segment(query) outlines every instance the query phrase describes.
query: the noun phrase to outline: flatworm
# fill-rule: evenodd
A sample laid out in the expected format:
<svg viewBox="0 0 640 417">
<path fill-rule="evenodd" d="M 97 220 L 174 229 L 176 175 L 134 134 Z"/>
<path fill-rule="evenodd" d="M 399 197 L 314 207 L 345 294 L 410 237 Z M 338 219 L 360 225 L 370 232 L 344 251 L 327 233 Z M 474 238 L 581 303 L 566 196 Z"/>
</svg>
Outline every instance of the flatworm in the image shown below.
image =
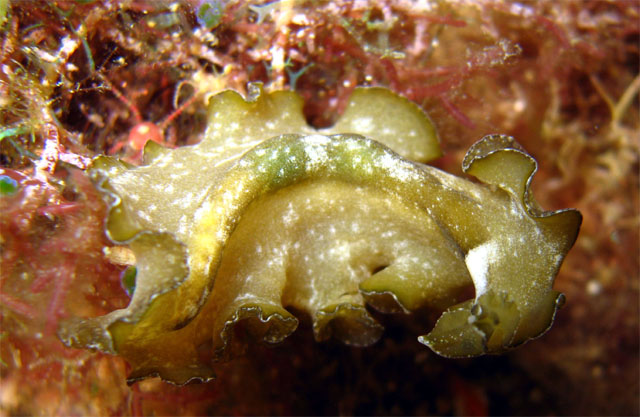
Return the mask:
<svg viewBox="0 0 640 417">
<path fill-rule="evenodd" d="M 89 348 L 123 356 L 132 366 L 130 381 L 156 375 L 177 384 L 212 378 L 215 362 L 232 357 L 250 338 L 277 344 L 294 331 L 299 321 L 290 311 L 310 315 L 317 341 L 333 337 L 355 346 L 371 345 L 380 337 L 383 328 L 367 311 L 365 304 L 384 312 L 412 312 L 426 307 L 444 311 L 431 331 L 418 339 L 438 354 L 450 357 L 465 357 L 505 351 L 547 331 L 564 297 L 551 287 L 565 255 L 577 237 L 582 215 L 575 210 L 541 211 L 528 189 L 538 164 L 510 136 L 489 135 L 471 147 L 463 162 L 463 170 L 484 184 L 460 178 L 421 163 L 440 156 L 437 134 L 429 118 L 417 105 L 382 88 L 356 88 L 344 114 L 332 128 L 318 131 L 305 124 L 301 97 L 291 92 L 264 93 L 259 85 L 251 85 L 248 100 L 229 90 L 210 99 L 208 128 L 201 144 L 170 150 L 151 142 L 146 145 L 143 166 L 135 167 L 110 157 L 97 157 L 89 173 L 108 201 L 107 235 L 116 243 L 128 246 L 135 254 L 137 273 L 134 293 L 128 306 L 101 317 L 69 320 L 60 327 L 60 338 L 69 346 Z M 471 284 L 476 288 L 474 298 L 461 302 L 460 298 Z M 233 331 L 242 320 L 244 333 Z"/>
</svg>

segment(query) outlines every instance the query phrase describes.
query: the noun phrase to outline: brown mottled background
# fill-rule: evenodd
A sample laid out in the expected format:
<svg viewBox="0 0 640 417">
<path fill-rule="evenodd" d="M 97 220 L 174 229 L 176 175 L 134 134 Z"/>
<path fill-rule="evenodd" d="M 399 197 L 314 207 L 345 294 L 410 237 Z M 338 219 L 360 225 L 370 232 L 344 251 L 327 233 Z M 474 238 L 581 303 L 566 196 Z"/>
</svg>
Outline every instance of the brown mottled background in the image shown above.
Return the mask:
<svg viewBox="0 0 640 417">
<path fill-rule="evenodd" d="M 0 411 L 1 415 L 374 414 L 434 415 L 639 415 L 639 216 L 638 197 L 640 5 L 637 1 L 334 1 L 282 0 L 263 5 L 258 1 L 188 0 L 169 2 L 134 0 L 0 1 L 1 42 L 0 93 L 0 174 L 18 181 L 18 191 L 0 196 L 0 372 Z M 305 98 L 307 119 L 316 126 L 331 124 L 355 85 L 385 85 L 423 106 L 437 126 L 445 154 L 435 165 L 458 174 L 465 149 L 488 132 L 513 135 L 541 164 L 533 184 L 536 198 L 546 210 L 577 207 L 585 217 L 582 230 L 557 279 L 555 288 L 567 294 L 567 302 L 547 335 L 505 355 L 463 360 L 442 359 L 415 341 L 431 324 L 431 317 L 380 317 L 387 329 L 380 343 L 360 350 L 335 343 L 314 343 L 308 322 L 279 347 L 252 346 L 247 356 L 220 367 L 217 382 L 176 388 L 153 379 L 128 387 L 125 382 L 127 366 L 120 358 L 64 348 L 54 335 L 59 319 L 70 316 L 96 316 L 128 303 L 120 282 L 121 267 L 105 258 L 103 247 L 111 245 L 101 233 L 105 207 L 82 169 L 86 158 L 107 152 L 140 162 L 129 130 L 144 120 L 162 127 L 163 139 L 170 147 L 198 142 L 204 129 L 207 95 L 229 87 L 244 92 L 247 81 L 263 81 L 268 89 L 294 88 Z"/>
</svg>

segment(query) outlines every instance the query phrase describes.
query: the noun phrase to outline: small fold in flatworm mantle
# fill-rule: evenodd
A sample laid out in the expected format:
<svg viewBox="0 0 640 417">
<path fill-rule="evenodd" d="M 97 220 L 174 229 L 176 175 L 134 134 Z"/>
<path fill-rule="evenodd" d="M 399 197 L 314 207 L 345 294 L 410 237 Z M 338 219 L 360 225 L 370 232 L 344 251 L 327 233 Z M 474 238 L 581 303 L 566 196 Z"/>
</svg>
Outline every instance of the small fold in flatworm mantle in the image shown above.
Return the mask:
<svg viewBox="0 0 640 417">
<path fill-rule="evenodd" d="M 299 321 L 290 311 L 309 314 L 317 341 L 334 337 L 356 346 L 372 345 L 381 335 L 382 328 L 365 308 L 366 304 L 384 312 L 410 312 L 426 307 L 445 310 L 433 329 L 418 340 L 443 356 L 463 357 L 502 352 L 546 332 L 564 296 L 551 288 L 561 262 L 577 237 L 581 216 L 575 209 L 544 213 L 536 204 L 528 188 L 538 164 L 510 137 L 491 134 L 474 145 L 464 158 L 463 169 L 485 184 L 467 181 L 421 163 L 441 155 L 434 127 L 424 112 L 410 101 L 381 88 L 356 88 L 342 117 L 332 128 L 318 131 L 305 124 L 300 96 L 290 92 L 264 93 L 259 85 L 251 85 L 248 101 L 230 90 L 216 95 L 210 100 L 208 129 L 201 144 L 169 151 L 150 141 L 145 148 L 144 165 L 136 168 L 108 156 L 95 159 L 89 172 L 110 203 L 106 232 L 114 242 L 129 246 L 135 255 L 137 272 L 135 291 L 128 307 L 101 317 L 69 320 L 60 327 L 60 338 L 69 346 L 91 348 L 123 356 L 132 366 L 130 381 L 156 375 L 177 384 L 212 378 L 215 362 L 235 355 L 250 338 L 278 343 L 294 331 Z M 475 297 L 460 304 L 460 298 L 469 285 L 475 286 Z M 243 332 L 233 331 L 241 320 Z"/>
</svg>

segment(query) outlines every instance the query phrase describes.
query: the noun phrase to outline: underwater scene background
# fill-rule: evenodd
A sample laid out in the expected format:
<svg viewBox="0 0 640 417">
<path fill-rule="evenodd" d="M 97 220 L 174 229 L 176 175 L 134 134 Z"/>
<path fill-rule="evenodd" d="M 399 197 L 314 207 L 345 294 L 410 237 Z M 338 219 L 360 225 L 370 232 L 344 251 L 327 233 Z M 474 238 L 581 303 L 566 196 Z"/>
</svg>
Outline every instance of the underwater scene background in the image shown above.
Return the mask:
<svg viewBox="0 0 640 417">
<path fill-rule="evenodd" d="M 4 415 L 253 415 L 257 414 L 518 415 L 639 415 L 639 191 L 640 101 L 640 7 L 636 1 L 321 1 L 285 0 L 268 2 L 223 0 L 147 1 L 0 1 L 1 46 L 0 95 L 0 412 Z M 461 163 L 469 147 L 485 135 L 498 133 L 513 136 L 539 164 L 531 187 L 538 203 L 546 210 L 577 208 L 584 216 L 579 237 L 564 261 L 553 287 L 567 297 L 550 330 L 539 339 L 501 355 L 466 359 L 443 359 L 415 340 L 433 326 L 438 314 L 427 310 L 411 316 L 370 313 L 386 327 L 379 341 L 370 347 L 350 347 L 337 340 L 314 342 L 312 322 L 299 315 L 299 329 L 277 346 L 249 343 L 238 357 L 215 367 L 215 381 L 178 387 L 153 378 L 126 385 L 131 366 L 118 356 L 64 347 L 57 335 L 60 324 L 71 317 L 96 317 L 127 306 L 132 289 L 130 253 L 109 241 L 103 228 L 108 206 L 85 170 L 94 156 L 113 155 L 134 166 L 143 163 L 142 147 L 151 139 L 171 149 L 199 143 L 207 128 L 209 99 L 228 88 L 247 96 L 249 82 L 262 82 L 265 91 L 293 90 L 303 97 L 306 122 L 317 129 L 331 126 L 344 112 L 356 86 L 384 87 L 422 107 L 435 126 L 444 155 L 429 164 L 462 177 Z"/>
</svg>

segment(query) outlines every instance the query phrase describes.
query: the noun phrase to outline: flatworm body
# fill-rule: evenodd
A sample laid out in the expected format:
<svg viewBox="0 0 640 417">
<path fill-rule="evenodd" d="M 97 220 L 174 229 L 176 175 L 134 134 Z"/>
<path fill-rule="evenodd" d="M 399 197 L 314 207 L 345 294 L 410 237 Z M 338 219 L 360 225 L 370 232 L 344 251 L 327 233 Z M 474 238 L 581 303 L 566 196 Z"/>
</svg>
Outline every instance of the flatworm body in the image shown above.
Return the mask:
<svg viewBox="0 0 640 417">
<path fill-rule="evenodd" d="M 356 89 L 345 113 L 331 129 L 318 131 L 305 124 L 300 97 L 290 92 L 264 93 L 254 84 L 248 100 L 229 90 L 211 98 L 209 127 L 201 144 L 169 151 L 150 141 L 145 149 L 145 166 L 134 167 L 107 156 L 95 159 L 90 173 L 110 203 L 107 232 L 112 241 L 128 245 L 135 254 L 137 271 L 135 291 L 128 307 L 97 318 L 71 320 L 63 324 L 59 334 L 66 344 L 122 355 L 132 365 L 131 381 L 153 375 L 178 384 L 212 378 L 214 363 L 237 354 L 248 337 L 272 343 L 280 342 L 295 330 L 298 322 L 290 310 L 309 314 L 317 341 L 335 337 L 355 346 L 372 345 L 380 336 L 383 328 L 368 314 L 365 304 L 384 312 L 410 312 L 426 307 L 444 310 L 432 331 L 418 339 L 437 353 L 454 358 L 502 352 L 547 331 L 564 297 L 551 287 L 565 255 L 576 239 L 582 216 L 575 209 L 544 213 L 533 200 L 528 188 L 537 163 L 509 136 L 489 135 L 474 145 L 464 158 L 463 169 L 485 184 L 467 181 L 421 163 L 440 156 L 437 135 L 428 117 L 414 104 L 381 88 Z M 475 296 L 466 302 L 459 299 L 469 285 L 475 286 Z M 244 322 L 242 335 L 233 330 L 239 321 Z"/>
</svg>

